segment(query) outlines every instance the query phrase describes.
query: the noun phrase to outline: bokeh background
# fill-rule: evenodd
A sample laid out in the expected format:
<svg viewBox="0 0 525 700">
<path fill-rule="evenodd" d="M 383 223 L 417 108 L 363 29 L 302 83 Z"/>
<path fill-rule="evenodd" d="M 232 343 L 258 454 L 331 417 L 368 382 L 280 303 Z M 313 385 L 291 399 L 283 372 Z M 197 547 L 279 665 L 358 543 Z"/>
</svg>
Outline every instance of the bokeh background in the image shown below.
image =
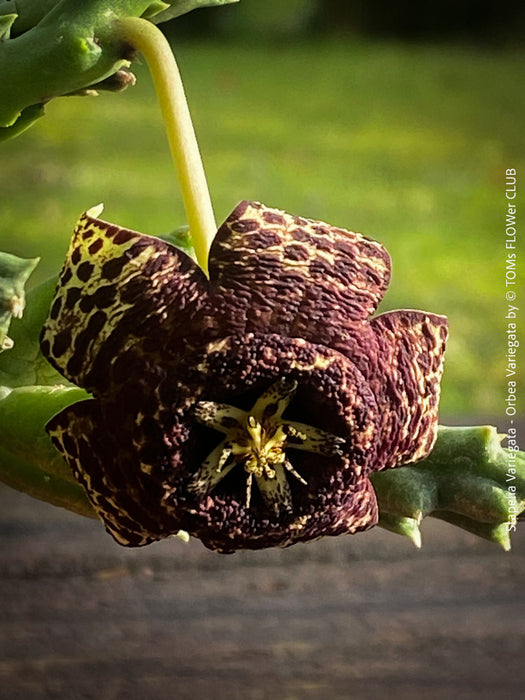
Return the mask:
<svg viewBox="0 0 525 700">
<path fill-rule="evenodd" d="M 449 315 L 451 332 L 443 389 L 442 421 L 481 422 L 487 417 L 504 429 L 505 339 L 504 267 L 505 168 L 524 170 L 523 30 L 525 5 L 517 0 L 430 0 L 422 4 L 411 0 L 241 0 L 240 4 L 194 12 L 165 27 L 179 59 L 202 150 L 218 222 L 245 198 L 359 231 L 383 242 L 393 257 L 393 281 L 381 309 L 413 307 Z M 165 541 L 137 551 L 117 547 L 99 524 L 4 488 L 0 489 L 0 682 L 5 700 L 81 699 L 86 700 L 373 700 L 387 697 L 402 700 L 502 700 L 523 695 L 525 635 L 525 538 L 518 532 L 510 554 L 461 530 L 432 519 L 423 524 L 423 549 L 417 552 L 408 540 L 380 530 L 278 550 L 240 553 L 230 558 L 210 553 L 197 542 Z M 76 220 L 84 209 L 104 201 L 106 219 L 152 234 L 165 233 L 184 223 L 184 213 L 151 83 L 144 66 L 137 67 L 138 85 L 121 95 L 56 100 L 48 106 L 47 116 L 23 136 L 0 146 L 0 245 L 12 253 L 43 258 L 31 284 L 57 273 Z"/>
<path fill-rule="evenodd" d="M 520 45 L 525 13 L 519 2 L 506 2 L 504 14 L 495 2 L 428 2 L 422 7 L 410 0 L 393 3 L 384 1 L 244 0 L 239 4 L 196 11 L 165 25 L 177 53 L 194 117 L 218 221 L 222 221 L 240 199 L 256 199 L 268 205 L 358 231 L 382 241 L 393 257 L 393 281 L 381 308 L 419 308 L 448 315 L 451 331 L 442 398 L 442 416 L 497 416 L 503 412 L 505 366 L 504 231 L 504 169 L 522 167 L 525 153 L 525 95 L 522 88 L 523 50 Z M 23 136 L 2 145 L 0 153 L 0 242 L 12 253 L 43 258 L 33 283 L 58 271 L 77 216 L 92 204 L 105 202 L 105 218 L 150 234 L 167 232 L 184 223 L 184 213 L 150 79 L 144 66 L 137 67 L 138 86 L 120 95 L 55 100 L 47 107 L 47 116 Z"/>
</svg>

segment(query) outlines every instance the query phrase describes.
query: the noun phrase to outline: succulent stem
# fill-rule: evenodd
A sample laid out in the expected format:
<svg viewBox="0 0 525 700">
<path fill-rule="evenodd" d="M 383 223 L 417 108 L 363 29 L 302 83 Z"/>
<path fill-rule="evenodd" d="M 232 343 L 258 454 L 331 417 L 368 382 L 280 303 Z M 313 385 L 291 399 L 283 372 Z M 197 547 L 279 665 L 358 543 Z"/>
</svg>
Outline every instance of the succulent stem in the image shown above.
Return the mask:
<svg viewBox="0 0 525 700">
<path fill-rule="evenodd" d="M 525 510 L 525 456 L 523 452 L 506 449 L 501 446 L 502 435 L 498 434 L 496 428 L 490 426 L 450 427 L 440 426 L 435 447 L 429 456 L 418 463 L 374 474 L 372 480 L 378 501 L 380 513 L 379 525 L 393 532 L 410 537 L 420 547 L 419 525 L 422 519 L 429 516 L 443 520 L 500 545 L 505 551 L 510 549 L 510 535 L 519 525 L 518 521 Z"/>
</svg>

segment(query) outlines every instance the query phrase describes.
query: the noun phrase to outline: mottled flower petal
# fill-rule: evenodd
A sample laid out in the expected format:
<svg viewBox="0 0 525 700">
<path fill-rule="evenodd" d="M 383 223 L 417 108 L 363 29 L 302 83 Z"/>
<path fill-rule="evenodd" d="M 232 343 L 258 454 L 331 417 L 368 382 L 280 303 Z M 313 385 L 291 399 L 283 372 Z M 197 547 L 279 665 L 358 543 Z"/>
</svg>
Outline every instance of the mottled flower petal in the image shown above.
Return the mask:
<svg viewBox="0 0 525 700">
<path fill-rule="evenodd" d="M 446 317 L 417 311 L 404 310 L 385 313 L 371 320 L 371 326 L 377 338 L 378 352 L 377 357 L 371 357 L 370 369 L 368 379 L 377 399 L 381 418 L 379 432 L 381 444 L 377 468 L 393 467 L 422 459 L 429 454 L 436 440 L 441 377 L 443 370 L 445 345 L 448 334 Z"/>
<path fill-rule="evenodd" d="M 217 292 L 213 300 L 220 323 L 231 332 L 271 332 L 304 339 L 330 346 L 346 334 L 348 328 L 367 319 L 382 298 L 390 279 L 390 258 L 381 244 L 354 233 L 319 222 L 289 215 L 254 202 L 242 202 L 220 228 L 212 245 L 210 256 L 210 279 Z"/>
<path fill-rule="evenodd" d="M 75 476 L 84 487 L 95 510 L 103 520 L 108 531 L 118 543 L 127 546 L 142 546 L 177 532 L 180 528 L 175 520 L 165 514 L 161 506 L 164 490 L 147 476 L 141 467 L 139 454 L 130 440 L 122 440 L 118 429 L 106 429 L 108 416 L 104 416 L 99 401 L 92 399 L 74 404 L 61 412 L 48 423 L 47 429 L 54 444 L 68 462 Z"/>
<path fill-rule="evenodd" d="M 143 362 L 148 354 L 155 361 L 162 363 L 202 337 L 203 329 L 197 317 L 198 311 L 205 303 L 207 282 L 205 276 L 187 255 L 159 239 L 127 230 L 99 220 L 87 213 L 81 218 L 75 231 L 41 341 L 43 352 L 52 364 L 70 380 L 88 390 L 100 394 L 109 391 L 112 384 L 112 365 L 122 352 L 126 352 L 131 370 L 136 361 Z"/>
<path fill-rule="evenodd" d="M 236 508 L 234 503 L 219 500 L 207 503 L 201 514 L 201 525 L 195 533 L 207 548 L 227 554 L 242 549 L 259 549 L 276 546 L 285 547 L 301 542 L 308 542 L 324 536 L 337 536 L 343 534 L 351 534 L 369 529 L 377 523 L 378 517 L 377 503 L 374 490 L 368 478 L 362 476 L 350 478 L 342 472 L 334 476 L 331 489 L 321 489 L 316 495 L 315 504 L 300 514 L 291 514 L 279 519 L 275 518 L 262 519 L 256 524 L 253 519 L 247 521 L 246 528 L 239 522 Z"/>
</svg>

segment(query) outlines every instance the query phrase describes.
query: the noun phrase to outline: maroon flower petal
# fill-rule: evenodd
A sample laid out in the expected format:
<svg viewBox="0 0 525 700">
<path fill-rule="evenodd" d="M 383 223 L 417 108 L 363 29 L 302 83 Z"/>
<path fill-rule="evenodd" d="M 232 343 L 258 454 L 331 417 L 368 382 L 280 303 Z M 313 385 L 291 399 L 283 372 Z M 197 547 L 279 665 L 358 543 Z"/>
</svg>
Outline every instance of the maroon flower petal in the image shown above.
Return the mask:
<svg viewBox="0 0 525 700">
<path fill-rule="evenodd" d="M 109 391 L 112 385 L 112 365 L 122 352 L 127 353 L 129 373 L 148 356 L 165 362 L 193 342 L 201 342 L 202 326 L 197 317 L 206 300 L 207 280 L 202 272 L 187 255 L 159 239 L 127 230 L 99 220 L 87 213 L 81 217 L 74 234 L 47 322 L 43 330 L 41 344 L 45 356 L 64 376 L 78 385 L 99 394 Z"/>
<path fill-rule="evenodd" d="M 123 412 L 121 404 L 104 404 L 93 398 L 70 406 L 55 416 L 46 426 L 53 442 L 70 466 L 76 479 L 83 485 L 94 508 L 105 524 L 107 530 L 119 544 L 126 546 L 142 546 L 172 534 L 184 528 L 172 509 L 168 512 L 162 504 L 166 494 L 161 472 L 174 471 L 180 463 L 180 446 L 187 437 L 188 429 L 175 418 L 171 417 L 169 430 L 139 411 L 132 422 Z"/>
<path fill-rule="evenodd" d="M 271 547 L 286 547 L 301 542 L 308 542 L 324 536 L 336 536 L 364 531 L 376 525 L 378 520 L 378 510 L 375 492 L 368 478 L 362 476 L 356 477 L 352 485 L 338 473 L 333 480 L 333 489 L 320 491 L 317 496 L 316 506 L 295 517 L 290 517 L 283 521 L 271 520 L 254 521 L 248 517 L 242 518 L 235 503 L 210 499 L 200 512 L 200 524 L 194 533 L 207 548 L 223 553 L 232 553 L 241 549 L 261 549 Z"/>
<path fill-rule="evenodd" d="M 403 310 L 382 314 L 370 322 L 377 339 L 377 355 L 371 355 L 368 379 L 376 397 L 381 417 L 379 433 L 381 443 L 378 468 L 393 467 L 422 459 L 431 451 L 437 435 L 440 383 L 443 370 L 445 345 L 448 334 L 446 317 L 426 313 L 419 311 Z"/>
<path fill-rule="evenodd" d="M 140 487 L 137 455 L 130 453 L 130 445 L 122 451 L 117 438 L 117 431 L 106 431 L 100 405 L 97 400 L 93 399 L 71 405 L 48 422 L 47 429 L 55 446 L 62 454 L 70 466 L 76 479 L 83 485 L 95 510 L 104 521 L 108 531 L 120 544 L 128 546 L 142 546 L 163 537 L 163 528 L 159 526 L 157 518 L 151 512 L 153 505 L 149 494 Z"/>
<path fill-rule="evenodd" d="M 269 332 L 302 338 L 331 347 L 357 322 L 365 321 L 376 308 L 388 285 L 390 274 L 390 260 L 388 254 L 380 244 L 361 235 L 320 222 L 293 216 L 258 203 L 242 202 L 219 229 L 210 252 L 210 280 L 217 292 L 213 301 L 224 326 L 230 333 Z"/>
</svg>

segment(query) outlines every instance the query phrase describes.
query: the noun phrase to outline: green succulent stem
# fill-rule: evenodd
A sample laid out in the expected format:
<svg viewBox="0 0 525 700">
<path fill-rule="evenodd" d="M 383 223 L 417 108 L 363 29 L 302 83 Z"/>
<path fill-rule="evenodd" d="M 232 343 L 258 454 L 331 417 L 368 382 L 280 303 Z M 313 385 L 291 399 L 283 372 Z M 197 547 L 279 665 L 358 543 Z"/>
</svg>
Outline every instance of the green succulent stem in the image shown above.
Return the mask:
<svg viewBox="0 0 525 700">
<path fill-rule="evenodd" d="M 39 258 L 25 259 L 6 253 L 0 252 L 0 353 L 13 347 L 14 341 L 7 335 L 12 318 L 21 318 L 25 307 L 25 284 L 39 261 Z"/>
<path fill-rule="evenodd" d="M 45 0 L 0 0 L 0 141 L 16 136 L 42 116 L 44 107 L 52 98 L 74 94 L 97 94 L 96 85 L 123 69 L 128 70 L 132 56 L 115 23 L 130 18 L 146 18 L 161 22 L 201 6 L 222 4 L 236 0 L 172 0 L 165 2 L 158 0 Z"/>
<path fill-rule="evenodd" d="M 0 0 L 0 23 L 2 17 L 10 16 L 15 12 L 16 20 L 15 34 L 19 34 L 30 29 L 40 22 L 49 12 L 62 3 L 62 0 Z M 145 11 L 141 12 L 140 16 L 150 19 L 157 24 L 175 18 L 198 8 L 210 6 L 217 6 L 239 1 L 237 0 L 150 0 Z M 117 4 L 109 0 L 106 4 L 108 7 Z"/>
<path fill-rule="evenodd" d="M 2 42 L 0 46 L 0 126 L 8 129 L 13 127 L 21 115 L 28 107 L 45 104 L 54 97 L 76 92 L 102 80 L 130 64 L 122 41 L 115 35 L 114 21 L 129 15 L 143 15 L 152 0 L 118 0 L 110 3 L 105 0 L 88 0 L 80 3 L 75 0 L 63 0 L 55 5 L 33 26 L 19 35 Z M 10 132 L 4 132 L 0 137 L 12 136 Z M 17 24 L 15 20 L 12 29 L 16 30 Z"/>
<path fill-rule="evenodd" d="M 518 519 L 525 509 L 525 453 L 503 448 L 501 442 L 504 437 L 493 426 L 453 427 L 440 426 L 435 447 L 429 456 L 417 464 L 405 466 L 373 475 L 372 482 L 378 499 L 380 511 L 380 526 L 411 538 L 418 547 L 421 543 L 420 524 L 423 518 L 429 516 L 443 520 L 498 544 L 506 550 L 510 549 L 510 535 L 517 530 Z"/>
<path fill-rule="evenodd" d="M 148 65 L 155 87 L 166 128 L 173 160 L 178 174 L 197 263 L 207 273 L 209 249 L 216 232 L 216 224 L 203 165 L 180 75 L 171 47 L 160 30 L 154 25 L 143 19 L 129 18 L 118 22 L 121 38 L 142 53 Z"/>
<path fill-rule="evenodd" d="M 63 1 L 42 6 L 40 17 L 32 3 L 22 3 L 27 21 L 35 24 L 18 36 L 0 42 L 0 140 L 18 135 L 43 115 L 45 103 L 54 97 L 67 94 L 96 94 L 99 84 L 106 85 L 111 76 L 125 75 L 135 51 L 143 55 L 149 67 L 157 94 L 181 188 L 197 262 L 207 273 L 208 252 L 217 229 L 204 170 L 180 74 L 169 43 L 159 29 L 143 16 L 159 13 L 179 14 L 200 5 L 217 4 L 214 0 L 164 3 L 147 0 L 87 0 L 81 4 L 73 0 Z M 17 26 L 17 14 L 3 15 L 0 4 L 0 19 L 4 18 L 4 35 L 8 36 L 12 28 Z M 114 81 L 117 89 L 134 81 L 121 79 Z"/>
<path fill-rule="evenodd" d="M 69 478 L 65 479 L 35 466 L 31 459 L 13 455 L 10 451 L 0 446 L 0 480 L 8 486 L 38 500 L 45 501 L 52 505 L 64 508 L 74 513 L 92 518 L 97 518 L 84 490 L 80 485 Z"/>
</svg>

